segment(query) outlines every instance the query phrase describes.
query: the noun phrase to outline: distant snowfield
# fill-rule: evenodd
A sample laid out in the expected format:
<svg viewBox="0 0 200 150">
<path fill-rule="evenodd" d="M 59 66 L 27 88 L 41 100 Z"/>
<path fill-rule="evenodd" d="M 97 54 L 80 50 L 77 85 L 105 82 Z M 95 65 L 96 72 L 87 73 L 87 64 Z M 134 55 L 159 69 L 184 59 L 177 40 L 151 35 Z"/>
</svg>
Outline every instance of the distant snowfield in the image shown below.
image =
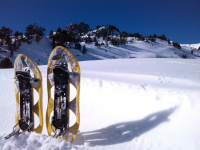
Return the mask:
<svg viewBox="0 0 200 150">
<path fill-rule="evenodd" d="M 81 71 L 80 116 L 81 114 L 80 131 L 73 145 L 62 140 L 58 140 L 47 136 L 46 126 L 44 123 L 43 134 L 29 133 L 24 133 L 18 136 L 15 136 L 5 141 L 4 136 L 12 131 L 14 123 L 15 105 L 13 77 L 13 69 L 0 69 L 0 89 L 1 93 L 0 110 L 1 125 L 0 128 L 0 149 L 7 150 L 32 150 L 37 149 L 41 150 L 88 149 L 96 149 L 105 150 L 117 149 L 128 150 L 132 149 L 137 150 L 143 149 L 158 150 L 178 149 L 185 150 L 198 150 L 200 146 L 200 125 L 200 99 L 200 59 L 184 59 L 162 58 L 141 58 L 139 59 L 113 59 L 86 61 L 79 61 Z M 46 70 L 46 65 L 39 66 L 42 73 L 43 79 L 43 110 L 45 119 L 47 105 Z M 88 45 L 88 52 L 87 56 L 81 55 L 80 59 L 92 57 L 89 58 L 112 57 L 114 51 L 109 50 L 110 56 L 97 53 L 97 49 L 92 50 Z M 123 56 L 127 55 L 119 50 L 116 54 Z M 71 99 L 75 96 L 75 92 L 72 87 Z M 70 122 L 70 126 L 75 122 L 73 116 Z M 160 55 L 164 55 L 164 51 L 160 50 Z M 145 52 L 147 57 L 153 54 Z M 127 53 L 133 50 L 127 50 Z M 191 57 L 199 57 L 191 55 Z M 37 99 L 37 95 L 34 97 Z"/>
<path fill-rule="evenodd" d="M 198 49 L 200 47 L 200 43 L 196 44 L 181 44 L 181 46 L 192 48 L 194 48 Z"/>
</svg>

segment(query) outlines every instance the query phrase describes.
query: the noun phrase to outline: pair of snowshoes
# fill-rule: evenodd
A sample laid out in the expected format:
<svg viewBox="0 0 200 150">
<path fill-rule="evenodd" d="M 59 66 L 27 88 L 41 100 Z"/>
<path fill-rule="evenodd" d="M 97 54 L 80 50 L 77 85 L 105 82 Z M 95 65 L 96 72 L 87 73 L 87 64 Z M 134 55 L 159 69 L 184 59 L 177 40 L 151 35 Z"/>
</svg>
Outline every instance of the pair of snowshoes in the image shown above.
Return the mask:
<svg viewBox="0 0 200 150">
<path fill-rule="evenodd" d="M 48 135 L 57 138 L 63 137 L 67 142 L 69 134 L 73 135 L 70 142 L 73 143 L 77 135 L 80 123 L 79 101 L 80 87 L 80 68 L 78 62 L 71 52 L 61 46 L 57 46 L 52 52 L 49 57 L 47 68 L 47 84 L 48 102 L 46 114 L 46 126 Z M 13 132 L 6 136 L 5 139 L 7 139 L 16 134 L 19 134 L 26 131 L 30 132 L 34 131 L 37 133 L 42 133 L 43 127 L 43 99 L 42 80 L 42 76 L 40 71 L 35 63 L 29 58 L 23 54 L 19 54 L 15 59 L 14 68 L 14 79 L 16 103 L 15 124 L 13 128 Z M 77 95 L 71 102 L 69 96 L 70 92 L 70 82 L 76 89 Z M 69 116 L 70 110 L 74 113 L 76 117 L 76 121 L 74 125 L 70 127 L 69 124 L 70 114 Z M 34 99 L 33 88 L 38 92 L 39 98 L 36 104 L 34 104 Z M 34 127 L 35 120 L 34 117 L 34 113 L 39 117 L 39 123 L 38 127 Z M 54 85 L 54 101 L 51 97 L 51 89 Z M 24 66 L 28 67 L 31 70 L 22 70 Z M 64 63 L 57 63 L 62 59 L 67 61 Z M 71 73 L 68 69 L 68 63 L 71 67 Z M 53 110 L 53 117 L 49 117 Z M 30 75 L 33 74 L 33 77 Z"/>
</svg>

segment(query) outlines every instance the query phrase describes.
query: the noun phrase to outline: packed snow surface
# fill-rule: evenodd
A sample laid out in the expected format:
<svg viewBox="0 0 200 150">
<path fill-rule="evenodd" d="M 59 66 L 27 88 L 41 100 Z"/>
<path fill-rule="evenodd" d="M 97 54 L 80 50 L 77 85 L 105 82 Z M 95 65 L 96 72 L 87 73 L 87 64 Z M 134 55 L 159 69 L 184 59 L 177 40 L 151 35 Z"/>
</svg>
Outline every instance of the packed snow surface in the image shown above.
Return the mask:
<svg viewBox="0 0 200 150">
<path fill-rule="evenodd" d="M 43 108 L 44 124 L 42 134 L 32 133 L 27 132 L 14 136 L 7 140 L 3 138 L 11 132 L 14 125 L 15 112 L 14 77 L 14 69 L 0 69 L 0 94 L 1 98 L 0 105 L 0 149 L 5 150 L 52 150 L 81 149 L 114 150 L 118 149 L 123 150 L 167 150 L 171 149 L 190 150 L 199 150 L 200 144 L 200 116 L 199 118 L 200 110 L 200 52 L 198 48 L 200 44 L 182 44 L 180 49 L 175 48 L 166 41 L 158 39 L 154 42 L 139 41 L 135 38 L 128 37 L 126 45 L 113 46 L 109 44 L 98 47 L 93 43 L 80 43 L 86 46 L 87 53 L 83 55 L 80 51 L 72 47 L 68 48 L 79 61 L 81 72 L 80 109 L 80 130 L 73 144 L 47 136 L 47 133 L 45 121 L 47 104 L 47 62 L 52 49 L 50 38 L 44 37 L 38 44 L 33 41 L 30 45 L 23 42 L 19 49 L 13 53 L 15 54 L 10 58 L 13 63 L 18 54 L 23 54 L 29 57 L 38 65 L 43 77 Z M 10 54 L 5 45 L 1 47 L 0 59 L 7 58 Z M 72 100 L 76 95 L 75 87 L 71 86 L 70 100 Z M 70 127 L 75 123 L 75 116 L 71 111 L 70 116 Z M 34 103 L 36 103 L 39 95 L 34 90 Z M 106 44 L 103 38 L 98 38 L 97 42 Z M 35 114 L 35 126 L 37 126 L 39 121 Z M 185 55 L 188 59 L 181 59 Z M 52 87 L 52 98 L 54 93 Z"/>
<path fill-rule="evenodd" d="M 200 59 L 183 59 L 161 58 L 142 58 L 138 59 L 113 59 L 86 61 L 79 61 L 81 72 L 80 114 L 81 118 L 79 132 L 73 144 L 47 136 L 45 121 L 42 134 L 32 133 L 27 132 L 14 136 L 7 140 L 4 140 L 4 136 L 10 133 L 14 125 L 15 109 L 14 81 L 13 78 L 14 74 L 13 69 L 0 69 L 0 91 L 1 95 L 0 108 L 0 116 L 1 120 L 0 131 L 0 149 L 5 150 L 46 150 L 87 149 L 108 150 L 112 149 L 131 150 L 129 149 L 140 150 L 167 150 L 171 149 L 190 150 L 198 150 L 200 146 L 200 116 L 199 118 L 200 110 Z M 43 79 L 43 115 L 45 120 L 47 104 L 47 89 L 46 85 L 47 75 L 47 65 L 39 66 Z M 70 100 L 75 96 L 75 90 L 72 88 Z M 72 112 L 72 118 L 70 121 L 70 126 L 75 122 Z M 37 99 L 37 95 L 35 92 L 35 99 Z"/>
</svg>

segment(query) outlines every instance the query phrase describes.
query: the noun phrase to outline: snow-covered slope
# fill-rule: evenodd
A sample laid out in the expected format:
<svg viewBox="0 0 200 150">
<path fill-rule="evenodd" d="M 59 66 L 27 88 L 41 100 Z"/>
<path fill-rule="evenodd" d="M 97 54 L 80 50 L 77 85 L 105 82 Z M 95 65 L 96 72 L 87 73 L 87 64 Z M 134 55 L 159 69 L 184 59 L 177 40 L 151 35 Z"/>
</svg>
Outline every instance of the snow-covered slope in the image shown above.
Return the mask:
<svg viewBox="0 0 200 150">
<path fill-rule="evenodd" d="M 46 37 L 45 37 L 43 38 L 42 38 L 38 45 L 33 39 L 33 42 L 30 44 L 25 43 L 27 42 L 22 42 L 20 47 L 19 48 L 19 49 L 14 52 L 13 57 L 10 57 L 10 58 L 13 63 L 15 59 L 18 54 L 23 54 L 29 57 L 38 65 L 40 65 L 47 64 L 48 60 L 48 58 L 52 50 L 51 41 L 52 40 Z M 6 47 L 2 46 L 1 51 L 5 51 L 4 52 L 0 52 L 0 57 L 3 58 L 11 56 L 10 55 L 10 53 L 7 49 L 6 51 Z"/>
<path fill-rule="evenodd" d="M 190 47 L 188 48 L 195 49 L 193 48 L 198 49 L 200 47 L 200 43 L 196 44 L 181 44 L 181 46 Z"/>
<path fill-rule="evenodd" d="M 181 49 L 174 48 L 172 45 L 168 45 L 168 42 L 163 40 L 157 39 L 156 42 L 151 42 L 139 41 L 135 38 L 131 37 L 127 37 L 127 44 L 125 45 L 114 46 L 109 44 L 108 46 L 103 45 L 100 47 L 95 46 L 95 43 L 88 43 L 82 42 L 81 45 L 86 45 L 87 53 L 83 55 L 79 50 L 75 49 L 74 50 L 74 45 L 70 48 L 69 49 L 75 56 L 78 60 L 79 61 L 96 60 L 113 59 L 136 58 L 182 58 L 184 54 L 188 59 L 200 58 L 200 51 L 195 48 L 187 47 L 189 46 L 184 46 L 183 45 Z M 48 61 L 48 58 L 52 50 L 52 46 L 51 45 L 52 39 L 48 38 L 49 37 L 45 37 L 37 44 L 33 39 L 33 41 L 30 45 L 25 42 L 22 42 L 21 46 L 18 51 L 17 49 L 14 53 L 13 57 L 9 59 L 13 62 L 14 62 L 16 56 L 21 53 L 24 54 L 33 60 L 36 64 L 41 65 L 46 65 Z M 10 52 L 7 50 L 6 52 L 6 47 L 2 46 L 0 54 L 0 58 L 10 57 Z M 96 39 L 100 43 L 105 43 L 105 42 L 102 37 Z M 193 54 L 192 55 L 191 50 L 193 50 Z M 92 39 L 95 36 L 91 36 Z"/>
<path fill-rule="evenodd" d="M 113 59 L 90 61 L 79 61 L 81 69 L 81 82 L 80 105 L 81 122 L 80 127 L 80 131 L 73 145 L 62 140 L 58 140 L 47 136 L 45 124 L 43 130 L 43 134 L 29 133 L 24 133 L 18 136 L 14 136 L 6 141 L 3 138 L 6 134 L 11 133 L 14 122 L 15 104 L 13 82 L 13 69 L 0 69 L 0 89 L 1 93 L 0 110 L 1 125 L 0 128 L 0 149 L 7 150 L 44 150 L 85 149 L 114 149 L 131 150 L 148 149 L 153 150 L 157 149 L 161 150 L 170 149 L 193 150 L 198 150 L 200 146 L 199 140 L 200 138 L 200 116 L 200 103 L 199 99 L 200 95 L 200 59 L 183 59 L 161 58 L 141 58 L 139 59 Z M 39 66 L 42 73 L 43 79 L 43 95 L 44 107 L 43 105 L 44 119 L 47 106 L 46 75 L 46 66 Z M 72 88 L 71 99 L 73 99 L 75 93 Z M 70 125 L 75 121 L 72 118 Z"/>
</svg>

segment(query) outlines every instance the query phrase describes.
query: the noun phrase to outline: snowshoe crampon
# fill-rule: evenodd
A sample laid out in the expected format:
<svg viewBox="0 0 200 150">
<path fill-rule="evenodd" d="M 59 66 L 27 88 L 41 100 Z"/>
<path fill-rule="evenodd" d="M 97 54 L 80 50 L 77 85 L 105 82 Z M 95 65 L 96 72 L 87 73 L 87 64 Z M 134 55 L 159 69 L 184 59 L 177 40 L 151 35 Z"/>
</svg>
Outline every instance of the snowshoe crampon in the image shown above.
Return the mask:
<svg viewBox="0 0 200 150">
<path fill-rule="evenodd" d="M 13 128 L 13 132 L 4 138 L 7 139 L 16 134 L 19 134 L 23 132 L 27 131 L 29 132 L 34 131 L 38 133 L 42 133 L 43 125 L 43 107 L 42 99 L 43 95 L 42 94 L 42 77 L 40 71 L 37 66 L 31 59 L 26 56 L 22 54 L 19 54 L 16 58 L 14 64 L 14 85 L 16 102 L 15 123 L 14 127 Z M 39 98 L 36 104 L 34 106 L 34 100 L 33 89 L 34 89 L 38 92 Z M 34 113 L 38 116 L 39 120 L 39 126 L 34 128 L 35 119 L 34 118 Z M 26 70 L 22 70 L 23 68 L 24 67 L 28 67 L 30 70 Z M 31 77 L 31 75 L 30 71 L 31 70 L 32 72 L 34 77 Z"/>
<path fill-rule="evenodd" d="M 80 87 L 80 68 L 78 62 L 72 53 L 66 49 L 60 46 L 57 46 L 52 52 L 49 57 L 47 69 L 47 83 L 48 99 L 48 103 L 46 115 L 46 123 L 47 129 L 49 136 L 51 136 L 53 132 L 53 137 L 59 138 L 61 137 L 68 141 L 69 134 L 73 135 L 70 142 L 73 143 L 77 135 L 80 123 L 79 101 Z M 71 102 L 69 96 L 70 92 L 70 84 L 72 84 L 76 89 L 76 96 Z M 75 124 L 70 127 L 69 125 L 70 115 L 70 111 L 68 110 L 70 110 L 75 114 L 76 118 L 76 120 Z M 54 85 L 54 101 L 51 97 L 51 89 Z M 66 62 L 64 63 L 58 63 L 60 59 L 66 60 Z M 70 66 L 72 71 L 70 72 L 68 69 L 68 63 Z M 51 118 L 50 119 L 50 115 L 53 110 L 53 117 Z"/>
</svg>

